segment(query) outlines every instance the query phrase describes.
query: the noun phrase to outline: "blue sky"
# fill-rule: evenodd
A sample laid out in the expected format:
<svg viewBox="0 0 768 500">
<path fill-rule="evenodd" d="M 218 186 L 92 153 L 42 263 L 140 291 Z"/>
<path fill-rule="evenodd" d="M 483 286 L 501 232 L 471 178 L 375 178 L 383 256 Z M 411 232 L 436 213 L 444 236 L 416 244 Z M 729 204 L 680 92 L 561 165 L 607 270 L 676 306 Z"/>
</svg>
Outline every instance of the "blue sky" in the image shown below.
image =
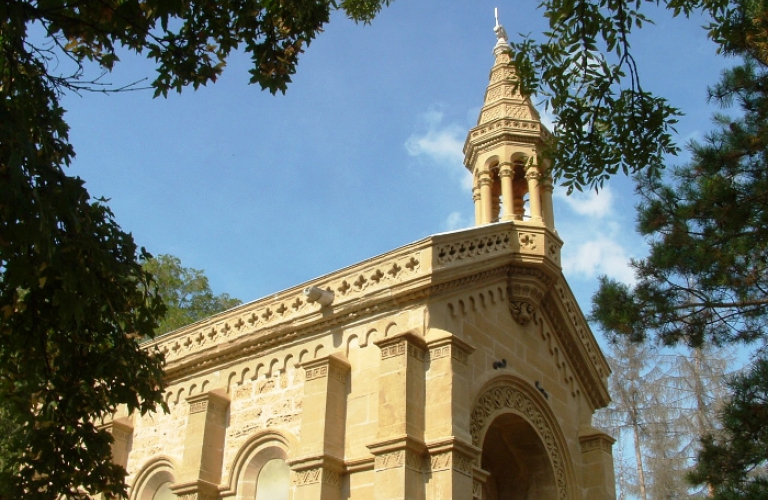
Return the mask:
<svg viewBox="0 0 768 500">
<path fill-rule="evenodd" d="M 298 71 L 286 95 L 273 96 L 247 84 L 249 59 L 243 55 L 232 56 L 222 78 L 213 86 L 153 100 L 151 90 L 109 95 L 65 96 L 63 103 L 77 157 L 69 172 L 84 178 L 91 195 L 107 197 L 119 223 L 153 254 L 171 253 L 186 266 L 205 270 L 216 293 L 226 292 L 245 301 L 251 301 L 432 234 L 473 224 L 473 206 L 461 151 L 467 131 L 476 123 L 492 63 L 494 6 L 512 39 L 519 33 L 537 34 L 547 27 L 536 0 L 510 2 L 425 0 L 396 0 L 368 26 L 358 25 L 338 14 L 301 58 Z M 586 313 L 600 273 L 630 281 L 627 259 L 644 255 L 643 241 L 634 234 L 634 200 L 628 180 L 616 177 L 597 197 L 592 194 L 568 197 L 556 189 L 555 223 L 564 243 L 564 271 Z M 680 144 L 703 136 L 710 128 L 714 107 L 706 104 L 706 88 L 730 62 L 716 55 L 698 20 L 676 19 L 650 12 L 658 23 L 639 31 L 632 44 L 646 88 L 662 95 L 686 112 L 678 127 Z M 125 57 L 108 79 L 118 85 L 153 76 L 153 66 L 140 58 Z"/>
</svg>

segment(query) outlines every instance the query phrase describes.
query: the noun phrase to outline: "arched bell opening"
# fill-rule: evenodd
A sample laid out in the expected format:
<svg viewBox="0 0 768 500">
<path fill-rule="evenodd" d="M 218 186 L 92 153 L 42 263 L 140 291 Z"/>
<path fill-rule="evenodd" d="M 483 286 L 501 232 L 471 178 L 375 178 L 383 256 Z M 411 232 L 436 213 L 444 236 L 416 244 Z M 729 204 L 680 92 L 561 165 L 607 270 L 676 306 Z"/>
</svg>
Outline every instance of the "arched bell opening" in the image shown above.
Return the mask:
<svg viewBox="0 0 768 500">
<path fill-rule="evenodd" d="M 513 220 L 524 220 L 526 199 L 525 198 L 528 193 L 528 183 L 525 177 L 525 170 L 523 161 L 519 159 L 513 162 L 512 175 L 512 189 L 513 197 L 512 206 Z"/>
<path fill-rule="evenodd" d="M 483 500 L 557 500 L 557 486 L 553 467 L 544 444 L 536 431 L 526 420 L 517 414 L 508 413 L 497 416 L 490 425 L 486 433 L 482 448 L 481 467 L 489 474 L 483 487 Z"/>
</svg>

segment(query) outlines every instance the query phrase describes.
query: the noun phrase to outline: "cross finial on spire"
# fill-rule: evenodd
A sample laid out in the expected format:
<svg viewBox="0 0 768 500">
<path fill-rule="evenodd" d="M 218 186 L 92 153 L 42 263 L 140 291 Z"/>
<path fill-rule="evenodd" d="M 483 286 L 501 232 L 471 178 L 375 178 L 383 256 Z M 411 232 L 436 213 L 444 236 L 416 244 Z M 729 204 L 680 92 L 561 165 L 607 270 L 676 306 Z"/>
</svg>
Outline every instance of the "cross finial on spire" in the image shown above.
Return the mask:
<svg viewBox="0 0 768 500">
<path fill-rule="evenodd" d="M 509 48 L 508 36 L 503 26 L 499 23 L 498 16 L 498 8 L 494 8 L 495 18 L 495 25 L 494 30 L 497 37 L 497 41 L 496 48 L 501 46 L 505 48 Z"/>
</svg>

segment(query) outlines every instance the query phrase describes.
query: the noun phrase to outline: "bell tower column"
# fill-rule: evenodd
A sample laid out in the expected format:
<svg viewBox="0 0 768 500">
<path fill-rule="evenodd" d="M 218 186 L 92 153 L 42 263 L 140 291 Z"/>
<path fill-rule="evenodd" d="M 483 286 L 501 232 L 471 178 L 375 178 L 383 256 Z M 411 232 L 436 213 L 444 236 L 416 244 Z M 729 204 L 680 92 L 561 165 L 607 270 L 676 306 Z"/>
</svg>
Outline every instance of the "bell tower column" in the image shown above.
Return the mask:
<svg viewBox="0 0 768 500">
<path fill-rule="evenodd" d="M 543 223 L 541 205 L 541 190 L 542 186 L 541 177 L 542 177 L 537 165 L 532 164 L 528 166 L 525 176 L 528 184 L 529 202 L 531 221 L 536 222 Z"/>
<path fill-rule="evenodd" d="M 512 164 L 508 162 L 499 164 L 499 176 L 501 180 L 502 200 L 502 207 L 503 213 L 501 219 L 503 221 L 514 220 L 513 183 L 513 171 Z"/>
<path fill-rule="evenodd" d="M 478 186 L 474 186 L 472 191 L 473 195 L 474 208 L 475 214 L 475 225 L 482 225 L 482 210 L 480 189 Z"/>
<path fill-rule="evenodd" d="M 486 224 L 492 221 L 492 198 L 491 191 L 492 179 L 488 170 L 481 172 L 478 183 L 480 187 L 480 200 L 482 208 L 482 224 Z"/>
</svg>

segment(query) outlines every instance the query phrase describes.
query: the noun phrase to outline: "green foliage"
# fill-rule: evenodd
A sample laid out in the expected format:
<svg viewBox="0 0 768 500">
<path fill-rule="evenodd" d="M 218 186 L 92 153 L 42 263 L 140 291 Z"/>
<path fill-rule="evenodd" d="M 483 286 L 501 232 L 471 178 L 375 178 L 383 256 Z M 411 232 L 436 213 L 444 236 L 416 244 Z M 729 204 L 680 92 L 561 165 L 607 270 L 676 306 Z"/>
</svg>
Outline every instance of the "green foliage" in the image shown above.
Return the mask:
<svg viewBox="0 0 768 500">
<path fill-rule="evenodd" d="M 549 31 L 543 34 L 545 41 L 537 42 L 528 37 L 513 45 L 514 60 L 522 91 L 527 94 L 539 93 L 555 115 L 555 134 L 547 153 L 554 161 L 553 176 L 570 189 L 598 188 L 611 176 L 619 172 L 626 174 L 645 173 L 655 176 L 663 167 L 666 155 L 676 154 L 679 150 L 673 139 L 674 127 L 680 112 L 661 97 L 643 89 L 638 67 L 630 49 L 632 31 L 652 22 L 644 13 L 661 5 L 676 16 L 699 12 L 711 17 L 712 21 L 707 28 L 710 36 L 728 54 L 743 54 L 744 38 L 763 36 L 765 19 L 752 14 L 762 12 L 761 3 L 747 0 L 543 0 L 541 4 L 549 21 Z"/>
<path fill-rule="evenodd" d="M 757 499 L 768 499 L 768 403 L 768 358 L 760 357 L 754 363 L 751 369 L 746 373 L 735 377 L 729 384 L 734 395 L 733 399 L 727 404 L 722 413 L 723 430 L 716 434 L 707 436 L 703 441 L 703 448 L 700 453 L 698 467 L 690 474 L 690 479 L 695 483 L 711 485 L 713 496 L 716 500 Z"/>
<path fill-rule="evenodd" d="M 637 192 L 643 201 L 638 207 L 638 231 L 650 241 L 649 257 L 632 262 L 639 282 L 631 290 L 625 285 L 604 279 L 594 300 L 593 314 L 607 331 L 628 335 L 640 340 L 651 334 L 669 344 L 683 341 L 693 346 L 711 343 L 718 345 L 738 341 L 748 342 L 765 337 L 768 315 L 768 155 L 768 125 L 765 118 L 768 111 L 768 76 L 763 65 L 749 59 L 744 64 L 726 73 L 721 84 L 712 91 L 719 100 L 738 100 L 745 114 L 737 119 L 717 116 L 718 129 L 709 135 L 706 144 L 692 144 L 693 161 L 689 165 L 675 169 L 670 181 L 658 175 L 637 176 Z"/>
<path fill-rule="evenodd" d="M 217 313 L 239 305 L 241 301 L 226 294 L 214 295 L 210 288 L 208 279 L 201 270 L 182 267 L 180 258 L 165 254 L 148 260 L 143 264 L 144 270 L 150 273 L 154 279 L 160 296 L 167 307 L 167 311 L 156 330 L 157 335 L 163 334 Z"/>
<path fill-rule="evenodd" d="M 759 0 L 727 4 L 727 17 L 711 30 L 725 53 L 740 56 L 743 63 L 724 73 L 720 83 L 710 90 L 711 97 L 724 106 L 738 105 L 740 116 L 716 115 L 715 128 L 703 144 L 691 143 L 692 161 L 664 178 L 657 170 L 636 175 L 637 191 L 642 200 L 638 208 L 638 230 L 651 243 L 648 257 L 632 262 L 638 282 L 632 288 L 605 278 L 593 300 L 593 317 L 609 335 L 626 335 L 636 341 L 651 340 L 673 345 L 681 342 L 693 347 L 739 343 L 766 342 L 768 331 L 768 56 L 768 4 Z M 730 386 L 733 395 L 722 416 L 722 431 L 715 430 L 703 438 L 696 468 L 690 477 L 711 490 L 715 499 L 768 498 L 765 430 L 768 426 L 765 380 L 768 361 L 758 357 L 748 374 L 736 378 Z"/>
<path fill-rule="evenodd" d="M 64 169 L 75 158 L 59 97 L 63 91 L 103 90 L 97 79 L 85 79 L 85 65 L 92 64 L 107 72 L 118 62 L 117 48 L 143 54 L 156 63 L 155 96 L 216 81 L 232 51 L 243 47 L 252 57 L 251 81 L 274 93 L 285 90 L 303 49 L 320 31 L 334 9 L 345 9 L 351 18 L 367 23 L 389 0 L 218 0 L 108 0 L 97 2 L 69 2 L 62 0 L 6 0 L 0 3 L 0 413 L 3 433 L 0 437 L 0 498 L 82 498 L 102 491 L 106 497 L 125 496 L 124 470 L 110 462 L 110 435 L 95 424 L 122 405 L 142 413 L 163 407 L 162 354 L 140 350 L 138 339 L 153 336 L 165 309 L 157 287 L 141 264 L 151 257 L 120 229 L 103 200 L 91 200 L 82 180 L 65 175 Z M 202 309 L 232 304 L 227 297 L 207 297 L 203 292 Z M 59 74 L 60 68 L 74 68 L 70 74 Z"/>
</svg>

